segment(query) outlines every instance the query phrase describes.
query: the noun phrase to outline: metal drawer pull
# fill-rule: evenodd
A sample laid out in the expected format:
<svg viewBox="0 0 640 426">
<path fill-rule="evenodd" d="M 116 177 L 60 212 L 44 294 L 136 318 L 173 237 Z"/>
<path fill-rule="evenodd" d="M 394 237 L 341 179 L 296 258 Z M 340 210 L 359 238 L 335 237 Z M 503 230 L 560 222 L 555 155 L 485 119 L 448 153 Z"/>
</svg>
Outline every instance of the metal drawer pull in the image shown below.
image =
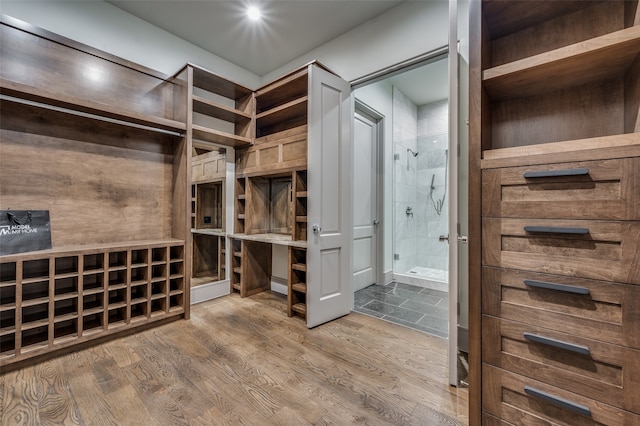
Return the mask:
<svg viewBox="0 0 640 426">
<path fill-rule="evenodd" d="M 576 168 L 574 169 L 552 170 L 537 171 L 531 172 L 526 172 L 523 174 L 524 178 L 539 178 L 552 177 L 575 176 L 588 175 L 590 171 L 586 168 Z"/>
<path fill-rule="evenodd" d="M 576 286 L 554 283 L 540 281 L 530 280 L 524 280 L 524 284 L 529 287 L 534 287 L 553 290 L 571 293 L 583 295 L 591 294 L 588 288 Z"/>
<path fill-rule="evenodd" d="M 591 417 L 591 412 L 589 407 L 584 406 L 548 393 L 525 385 L 524 390 L 526 394 L 534 397 L 557 406 L 571 411 L 582 415 Z"/>
<path fill-rule="evenodd" d="M 588 347 L 574 344 L 550 338 L 530 333 L 525 332 L 523 335 L 525 339 L 529 341 L 546 345 L 580 354 L 585 355 L 590 355 L 590 350 Z"/>
<path fill-rule="evenodd" d="M 537 233 L 544 233 L 567 234 L 575 234 L 584 235 L 589 234 L 589 228 L 556 227 L 532 226 L 525 226 L 524 229 L 526 232 Z"/>
</svg>

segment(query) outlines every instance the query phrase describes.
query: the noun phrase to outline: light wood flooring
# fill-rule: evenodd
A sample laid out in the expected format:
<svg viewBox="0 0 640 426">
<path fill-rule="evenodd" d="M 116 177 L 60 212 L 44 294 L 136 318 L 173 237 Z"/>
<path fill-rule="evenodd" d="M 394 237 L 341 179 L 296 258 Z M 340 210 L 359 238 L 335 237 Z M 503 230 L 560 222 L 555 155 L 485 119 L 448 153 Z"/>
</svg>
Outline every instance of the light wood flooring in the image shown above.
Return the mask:
<svg viewBox="0 0 640 426">
<path fill-rule="evenodd" d="M 285 316 L 285 300 L 279 295 L 266 292 L 244 299 L 234 295 L 192 306 L 191 321 L 181 320 L 11 372 L 0 375 L 0 404 L 2 425 L 78 424 L 85 425 L 366 425 L 451 425 L 468 423 L 467 390 L 448 386 L 446 367 L 446 340 L 360 314 L 354 313 L 309 331 L 302 320 Z"/>
</svg>

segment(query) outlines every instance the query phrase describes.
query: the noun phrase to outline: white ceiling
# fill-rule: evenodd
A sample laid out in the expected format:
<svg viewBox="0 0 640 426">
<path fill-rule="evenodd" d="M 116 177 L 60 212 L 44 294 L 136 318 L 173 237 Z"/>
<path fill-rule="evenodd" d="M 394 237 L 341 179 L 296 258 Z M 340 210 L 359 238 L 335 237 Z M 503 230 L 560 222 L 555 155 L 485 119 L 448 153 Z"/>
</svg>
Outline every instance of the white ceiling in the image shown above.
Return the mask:
<svg viewBox="0 0 640 426">
<path fill-rule="evenodd" d="M 258 75 L 263 76 L 287 64 L 293 60 L 367 21 L 376 18 L 405 0 L 106 0 L 111 4 L 210 52 Z M 447 97 L 447 60 L 437 62 L 391 77 L 391 82 L 418 106 Z M 260 22 L 252 22 L 246 16 L 246 8 L 250 2 L 261 5 L 264 17 Z"/>
<path fill-rule="evenodd" d="M 400 4 L 402 0 L 209 0 L 106 0 L 111 4 L 260 76 L 264 75 L 288 63 L 305 53 Z M 263 12 L 263 20 L 253 23 L 245 15 L 249 3 L 259 4 Z"/>
</svg>

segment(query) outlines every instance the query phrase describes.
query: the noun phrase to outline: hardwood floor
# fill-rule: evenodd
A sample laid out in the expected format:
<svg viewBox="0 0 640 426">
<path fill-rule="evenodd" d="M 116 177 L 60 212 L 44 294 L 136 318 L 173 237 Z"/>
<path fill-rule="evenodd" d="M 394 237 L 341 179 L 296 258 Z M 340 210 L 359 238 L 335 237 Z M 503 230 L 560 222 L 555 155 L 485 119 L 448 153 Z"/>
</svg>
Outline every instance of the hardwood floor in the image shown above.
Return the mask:
<svg viewBox="0 0 640 426">
<path fill-rule="evenodd" d="M 302 320 L 287 317 L 285 300 L 279 295 L 266 292 L 244 299 L 234 295 L 192 306 L 191 320 L 174 322 L 5 374 L 0 376 L 0 402 L 2 425 L 78 424 L 85 425 L 340 425 L 468 425 L 467 391 L 447 385 L 446 358 L 446 340 L 360 314 L 355 313 L 308 331 Z"/>
</svg>

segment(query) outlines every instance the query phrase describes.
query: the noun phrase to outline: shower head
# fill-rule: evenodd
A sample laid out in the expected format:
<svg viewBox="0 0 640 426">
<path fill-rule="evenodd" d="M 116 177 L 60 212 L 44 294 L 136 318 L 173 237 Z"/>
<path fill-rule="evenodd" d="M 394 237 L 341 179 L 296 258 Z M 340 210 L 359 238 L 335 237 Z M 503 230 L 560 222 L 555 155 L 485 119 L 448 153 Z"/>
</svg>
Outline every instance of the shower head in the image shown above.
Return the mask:
<svg viewBox="0 0 640 426">
<path fill-rule="evenodd" d="M 419 152 L 416 152 L 409 148 L 407 148 L 407 152 L 411 153 L 414 156 L 412 157 L 417 157 L 419 154 Z"/>
</svg>

